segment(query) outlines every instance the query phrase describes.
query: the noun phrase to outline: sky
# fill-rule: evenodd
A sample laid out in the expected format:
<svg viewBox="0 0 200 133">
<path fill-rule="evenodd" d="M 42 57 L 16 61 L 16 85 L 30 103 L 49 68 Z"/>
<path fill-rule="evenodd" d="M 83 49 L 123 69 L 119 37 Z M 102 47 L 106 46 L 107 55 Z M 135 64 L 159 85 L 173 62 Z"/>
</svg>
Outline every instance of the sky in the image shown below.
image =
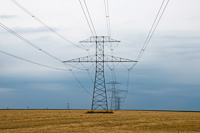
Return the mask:
<svg viewBox="0 0 200 133">
<path fill-rule="evenodd" d="M 126 97 L 121 106 L 122 109 L 162 110 L 179 110 L 200 111 L 200 29 L 200 0 L 178 0 L 174 1 L 170 0 L 168 5 L 156 30 L 147 48 L 136 66 L 130 72 L 129 79 L 127 69 L 134 64 L 130 63 L 117 65 L 115 70 L 117 82 L 120 82 L 119 88 L 123 90 L 128 90 L 127 95 L 121 94 Z M 83 89 L 86 89 L 91 95 L 93 90 L 93 82 L 95 73 L 94 64 L 77 64 L 76 68 L 69 66 L 67 67 L 61 62 L 47 55 L 31 46 L 4 29 L 0 26 L 0 50 L 31 61 L 57 68 L 66 69 L 66 71 L 52 69 L 34 64 L 14 58 L 0 52 L 0 109 L 4 109 L 8 108 L 12 109 L 17 108 L 44 109 L 48 108 L 57 109 L 66 109 L 68 102 L 71 109 L 91 109 L 92 97 Z M 80 5 L 79 0 L 28 0 L 15 0 L 21 5 L 34 15 L 34 17 L 29 15 L 21 9 L 11 0 L 1 0 L 0 9 L 0 23 L 4 25 L 43 50 L 63 61 L 86 56 L 94 54 L 96 48 L 91 44 L 80 44 L 79 41 L 85 40 L 92 36 Z M 111 38 L 121 41 L 119 44 L 112 44 L 117 47 L 114 48 L 113 55 L 120 57 L 136 60 L 160 7 L 162 0 L 109 0 L 109 13 L 111 32 Z M 104 0 L 85 0 L 96 31 L 98 36 L 108 36 L 107 30 L 104 4 Z M 112 81 L 112 75 L 108 66 L 112 66 L 112 63 L 105 66 L 105 78 L 107 83 Z M 37 18 L 58 33 L 74 43 L 72 44 L 57 35 L 33 18 Z M 111 49 L 105 44 L 105 53 L 111 56 Z M 89 51 L 78 48 L 83 45 Z M 73 74 L 67 70 L 69 68 L 73 69 Z M 110 97 L 108 92 L 108 101 L 110 107 Z M 77 68 L 85 69 L 89 69 L 89 72 Z M 127 80 L 130 82 L 127 89 Z M 109 84 L 106 89 L 110 89 Z"/>
</svg>

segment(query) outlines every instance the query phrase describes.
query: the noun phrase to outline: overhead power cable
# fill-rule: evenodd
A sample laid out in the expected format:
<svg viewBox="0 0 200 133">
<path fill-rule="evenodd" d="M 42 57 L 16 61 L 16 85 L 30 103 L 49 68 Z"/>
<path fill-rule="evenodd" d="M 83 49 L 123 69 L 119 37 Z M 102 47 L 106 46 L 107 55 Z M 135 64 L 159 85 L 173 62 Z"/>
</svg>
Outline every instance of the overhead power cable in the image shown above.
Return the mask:
<svg viewBox="0 0 200 133">
<path fill-rule="evenodd" d="M 167 3 L 164 8 L 156 24 L 154 29 L 153 30 L 153 31 L 148 40 L 147 44 L 145 48 L 145 50 L 150 41 L 159 23 L 164 13 L 167 6 L 169 2 L 169 0 L 167 2 Z"/>
<path fill-rule="evenodd" d="M 137 63 L 138 63 L 141 58 L 149 43 L 153 35 L 154 34 L 157 27 L 164 13 L 169 2 L 169 0 L 167 0 L 167 3 L 166 0 L 163 0 L 162 4 L 161 5 L 154 21 L 152 26 L 151 27 L 151 28 L 145 41 L 141 50 L 140 51 L 140 52 L 136 60 L 139 61 L 135 63 L 134 63 L 132 67 L 130 68 L 133 69 L 133 67 L 135 67 Z"/>
<path fill-rule="evenodd" d="M 86 7 L 89 18 L 92 25 L 93 31 L 94 29 L 95 36 L 97 36 L 97 35 L 93 22 L 88 8 L 87 5 L 86 1 L 84 0 L 85 7 Z"/>
<path fill-rule="evenodd" d="M 143 45 L 142 50 L 141 49 L 139 56 L 138 54 L 137 60 L 139 60 L 140 59 L 142 55 L 142 51 L 146 48 L 148 43 L 147 43 L 149 40 L 153 30 L 155 27 L 156 22 L 158 18 L 162 8 L 165 1 L 166 0 L 163 0 L 163 1 L 160 7 L 155 19 L 152 26 L 151 27 L 147 37 Z"/>
<path fill-rule="evenodd" d="M 92 96 L 87 90 L 81 83 L 80 81 L 76 76 L 71 69 L 70 70 L 67 65 L 67 68 L 69 69 L 64 69 L 50 66 L 46 65 L 31 61 L 27 59 L 22 58 L 14 55 L 0 50 L 0 53 L 10 56 L 17 59 L 31 63 L 37 65 L 48 68 L 57 70 L 66 71 L 70 71 L 76 80 L 85 91 L 85 92 L 91 96 Z"/>
<path fill-rule="evenodd" d="M 62 63 L 62 60 L 61 60 L 47 52 L 43 50 L 31 42 L 21 36 L 7 27 L 1 23 L 0 22 L 0 26 L 9 32 L 25 42 L 35 48 L 51 57 Z M 66 69 L 57 68 L 41 64 L 25 59 L 24 59 L 20 57 L 18 57 L 14 55 L 7 53 L 3 51 L 0 51 L 0 52 L 5 54 L 19 59 L 22 60 L 38 65 L 54 69 L 60 70 L 67 71 Z M 68 70 L 69 71 L 70 71 L 76 80 L 80 85 L 86 92 L 87 93 L 90 95 L 91 95 L 85 88 L 81 83 L 79 80 L 68 66 L 65 64 L 65 66 L 67 66 Z"/>
<path fill-rule="evenodd" d="M 90 71 L 90 68 L 86 68 L 84 64 L 81 62 L 81 65 L 84 67 L 88 74 L 90 79 L 91 79 L 92 85 L 94 82 L 91 75 L 89 69 Z"/>
<path fill-rule="evenodd" d="M 5 24 L 0 23 L 0 26 L 6 30 L 10 33 L 14 35 L 26 43 L 30 45 L 36 49 L 40 51 L 54 59 L 62 63 L 63 63 L 63 61 L 49 53 L 39 47 L 31 42 L 20 35 L 15 32 L 4 25 Z M 86 71 L 85 69 L 82 69 L 75 66 L 72 66 L 75 68 Z M 69 63 L 68 65 L 70 65 Z"/>
<path fill-rule="evenodd" d="M 112 37 L 111 36 L 111 31 L 110 20 L 109 9 L 109 5 L 108 0 L 104 0 L 105 14 L 106 18 L 106 22 L 108 34 L 108 36 Z"/>
<path fill-rule="evenodd" d="M 65 66 L 69 69 L 73 76 L 79 84 L 85 91 L 88 95 L 92 96 L 90 92 L 85 88 L 77 77 L 74 73 L 72 69 L 70 69 L 65 63 Z"/>
<path fill-rule="evenodd" d="M 125 99 L 127 96 L 127 94 L 129 89 L 129 85 L 130 75 L 131 69 L 128 69 L 127 79 L 126 88 Z"/>
<path fill-rule="evenodd" d="M 28 40 L 23 37 L 12 30 L 8 28 L 8 27 L 1 23 L 0 22 L 0 26 L 4 29 L 6 30 L 20 39 L 31 46 L 38 50 L 51 57 L 52 58 L 53 58 L 58 61 L 61 62 L 63 61 L 61 60 L 47 52 L 42 49 Z"/>
<path fill-rule="evenodd" d="M 78 45 L 74 43 L 59 33 L 57 32 L 42 21 L 34 15 L 28 10 L 16 1 L 15 0 L 11 0 L 12 2 L 25 12 L 37 21 L 48 29 L 52 32 L 54 33 L 61 38 L 69 43 L 70 43 L 75 46 L 82 49 L 87 50 L 85 48 L 81 47 Z"/>
<path fill-rule="evenodd" d="M 79 0 L 80 6 L 81 4 L 81 8 L 82 10 L 88 25 L 91 32 L 92 36 L 97 36 L 96 31 L 94 27 L 94 25 L 89 11 L 87 5 L 86 1 L 84 0 L 84 4 L 87 12 L 87 15 L 86 13 L 82 3 L 81 0 Z M 89 20 L 88 18 L 89 16 Z"/>
<path fill-rule="evenodd" d="M 160 7 L 155 19 L 146 39 L 140 52 L 137 58 L 137 62 L 136 62 L 132 65 L 133 66 L 129 68 L 124 65 L 126 64 L 121 63 L 127 68 L 128 72 L 127 81 L 126 89 L 126 93 L 125 98 L 127 97 L 127 93 L 129 88 L 129 84 L 130 74 L 131 70 L 134 68 L 141 58 L 149 43 L 159 23 L 164 13 L 169 2 L 169 0 L 166 1 L 168 2 L 164 2 L 167 0 L 163 0 L 163 1 Z"/>
<path fill-rule="evenodd" d="M 31 61 L 27 59 L 22 58 L 14 55 L 0 50 L 0 53 L 2 53 L 9 56 L 16 58 L 20 60 L 22 60 L 30 63 L 44 67 L 53 69 L 65 71 L 69 71 L 69 70 L 55 67 L 50 66 L 42 64 L 35 62 Z"/>
<path fill-rule="evenodd" d="M 70 67 L 72 71 L 74 67 L 75 68 L 79 70 L 86 71 L 88 70 L 86 69 L 85 69 L 78 67 L 78 64 L 80 63 L 76 63 L 75 65 L 68 64 L 70 63 L 64 63 L 69 66 L 70 66 Z"/>
<path fill-rule="evenodd" d="M 69 8 L 70 7 L 66 5 L 63 1 L 64 0 L 58 0 L 60 1 L 60 5 L 64 8 L 62 9 L 66 9 L 64 10 L 67 11 L 69 15 L 73 18 L 74 22 L 77 24 L 77 28 L 78 26 L 87 37 L 87 32 L 85 30 L 81 25 L 80 22 L 77 21 L 77 19 L 72 13 Z"/>
</svg>

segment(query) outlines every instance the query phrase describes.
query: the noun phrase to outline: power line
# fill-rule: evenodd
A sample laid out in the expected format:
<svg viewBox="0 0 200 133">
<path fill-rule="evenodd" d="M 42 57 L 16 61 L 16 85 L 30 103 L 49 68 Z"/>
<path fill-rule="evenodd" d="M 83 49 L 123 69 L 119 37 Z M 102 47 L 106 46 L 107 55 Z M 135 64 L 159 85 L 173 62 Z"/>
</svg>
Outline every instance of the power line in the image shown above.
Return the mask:
<svg viewBox="0 0 200 133">
<path fill-rule="evenodd" d="M 85 91 L 85 92 L 91 96 L 92 96 L 87 90 L 81 83 L 80 81 L 76 76 L 71 69 L 68 68 L 68 66 L 67 66 L 68 70 L 66 69 L 59 68 L 46 65 L 31 61 L 32 60 L 25 59 L 12 54 L 5 52 L 0 50 L 0 53 L 2 53 L 6 55 L 10 56 L 17 59 L 31 63 L 37 65 L 48 68 L 57 70 L 66 71 L 70 71 L 71 72 L 73 76 L 80 85 Z"/>
<path fill-rule="evenodd" d="M 155 19 L 151 27 L 147 37 L 143 45 L 142 49 L 145 49 L 147 45 L 147 43 L 152 33 L 154 27 L 158 18 L 162 8 L 165 1 L 166 0 L 163 0 L 163 1 L 160 7 Z M 137 59 L 138 61 L 141 57 L 143 51 L 141 50 L 139 55 L 138 55 Z"/>
<path fill-rule="evenodd" d="M 63 1 L 64 0 L 58 0 L 60 1 L 60 5 L 62 5 L 63 9 L 65 9 L 68 13 L 73 19 L 74 21 L 77 25 L 77 27 L 79 27 L 85 35 L 87 35 L 86 31 L 84 29 L 73 15 L 67 6 Z M 87 50 L 83 44 L 81 44 L 86 50 Z"/>
<path fill-rule="evenodd" d="M 80 6 L 81 4 L 81 8 L 82 10 L 88 25 L 91 33 L 93 37 L 94 36 L 97 35 L 95 33 L 97 32 L 93 31 L 95 29 L 92 29 L 92 28 L 89 21 L 85 11 L 82 3 L 81 0 L 79 0 Z"/>
<path fill-rule="evenodd" d="M 142 51 L 140 55 L 138 56 L 137 60 L 139 60 L 140 59 L 142 55 L 144 50 L 145 50 L 151 39 L 160 21 L 161 17 L 162 17 L 167 5 L 168 5 L 169 0 L 167 2 L 167 3 L 164 8 L 162 12 L 162 14 L 161 12 L 162 8 L 165 1 L 166 0 L 163 0 L 163 1 L 160 8 L 159 9 L 158 14 L 157 14 L 152 26 L 148 35 L 145 41 L 141 51 Z M 161 13 L 161 15 L 159 14 Z M 160 15 L 160 17 L 158 16 Z M 158 18 L 159 17 L 159 20 Z"/>
<path fill-rule="evenodd" d="M 127 81 L 126 86 L 126 91 L 125 97 L 126 99 L 127 95 L 129 89 L 129 85 L 130 75 L 131 69 L 128 69 Z"/>
<path fill-rule="evenodd" d="M 105 16 L 106 18 L 106 23 L 108 35 L 109 36 L 111 37 L 111 29 L 110 16 L 109 5 L 109 1 L 108 0 L 104 0 L 103 4 L 104 3 Z M 110 48 L 111 51 L 111 55 L 112 54 L 114 50 L 118 45 L 119 43 L 114 46 L 113 47 L 112 43 L 109 43 L 109 47 L 107 43 L 106 45 Z"/>
<path fill-rule="evenodd" d="M 50 66 L 42 64 L 28 60 L 29 59 L 25 59 L 14 55 L 0 50 L 0 52 L 4 54 L 18 59 L 21 60 L 31 63 L 37 65 L 48 68 L 59 70 L 65 71 L 69 71 L 69 70 L 55 67 Z"/>
<path fill-rule="evenodd" d="M 63 9 L 65 9 L 68 13 L 74 20 L 74 21 L 80 29 L 81 29 L 84 34 L 87 34 L 85 30 L 84 29 L 77 20 L 76 18 L 69 9 L 67 5 L 62 1 L 64 0 L 59 0 L 61 5 L 62 5 Z"/>
<path fill-rule="evenodd" d="M 12 30 L 8 28 L 8 27 L 1 23 L 0 22 L 0 26 L 4 29 L 8 31 L 10 33 L 14 35 L 26 43 L 30 45 L 36 49 L 51 57 L 60 62 L 62 62 L 62 60 L 61 60 L 47 52 L 42 49 L 28 40 L 23 37 Z"/>
<path fill-rule="evenodd" d="M 89 70 L 91 69 L 85 67 L 85 65 L 81 62 L 80 62 L 83 67 L 84 67 L 88 74 L 90 79 L 91 79 L 91 82 L 94 83 L 94 82 L 91 75 Z"/>
<path fill-rule="evenodd" d="M 94 27 L 93 20 L 92 22 L 91 16 L 89 11 L 85 0 L 84 1 L 84 3 L 89 17 L 90 21 L 92 25 L 93 31 L 94 29 L 95 36 L 97 36 L 96 31 Z"/>
<path fill-rule="evenodd" d="M 148 42 L 147 43 L 148 45 L 150 41 L 159 23 L 162 17 L 167 6 L 169 2 L 169 0 L 168 0 L 166 5 L 165 6 L 163 11 L 162 12 L 160 17 L 159 18 L 158 22 L 157 22 L 155 27 L 150 37 L 149 38 Z M 147 45 L 145 48 L 146 50 Z"/>
<path fill-rule="evenodd" d="M 77 77 L 72 70 L 73 69 L 71 69 L 66 65 L 65 65 L 70 71 L 71 72 L 73 76 L 79 84 L 85 91 L 88 95 L 92 96 L 89 91 L 85 88 Z"/>
<path fill-rule="evenodd" d="M 139 61 L 141 58 L 151 39 L 160 21 L 162 17 L 169 2 L 169 0 L 167 2 L 165 5 L 165 7 L 164 5 L 165 1 L 166 0 L 163 0 L 162 4 L 161 5 L 154 21 L 152 26 L 151 27 L 151 28 L 146 39 L 140 52 L 137 58 L 137 61 Z M 127 91 L 126 94 L 125 99 L 127 96 L 127 94 L 129 86 L 130 72 L 136 65 L 136 64 L 139 62 L 135 62 L 132 66 L 131 68 L 126 67 L 125 65 L 126 64 L 122 63 L 124 66 L 125 67 L 127 68 L 128 72 L 127 80 L 126 91 Z M 163 6 L 164 6 L 164 8 L 162 8 Z"/>
<path fill-rule="evenodd" d="M 84 0 L 84 4 L 88 15 L 87 17 L 85 10 L 81 1 L 82 0 L 79 0 L 79 2 L 81 6 L 81 8 L 83 12 L 88 25 L 90 30 L 93 37 L 96 36 L 97 36 L 96 30 L 95 30 L 93 22 L 88 8 L 87 5 L 86 1 Z M 91 44 L 91 47 L 86 50 L 90 50 L 94 45 L 94 42 L 92 46 Z M 89 20 L 88 18 L 89 15 Z"/>
<path fill-rule="evenodd" d="M 157 18 L 158 18 L 162 8 L 165 1 L 166 0 L 163 0 L 163 1 L 160 7 L 155 19 L 152 25 L 147 37 L 144 43 L 145 44 L 146 44 L 150 36 L 155 24 L 156 24 Z M 143 47 L 144 47 L 144 46 L 143 45 Z"/>
<path fill-rule="evenodd" d="M 145 41 L 141 50 L 140 51 L 139 56 L 138 54 L 137 61 L 138 61 L 138 63 L 141 58 L 149 43 L 153 35 L 154 34 L 157 27 L 164 13 L 169 2 L 169 0 L 167 0 L 167 2 L 165 3 L 166 0 L 163 0 L 162 4 L 161 5 L 154 21 L 152 26 L 151 27 L 151 28 Z M 137 62 L 136 63 L 135 62 L 131 68 L 132 69 L 136 66 Z M 163 7 L 164 5 L 164 9 Z"/>
<path fill-rule="evenodd" d="M 110 21 L 109 8 L 109 4 L 108 0 L 105 0 L 103 1 L 105 14 L 106 22 L 107 32 L 108 36 L 112 37 L 111 36 L 111 30 Z M 109 43 L 109 47 L 108 44 L 106 44 L 110 49 L 112 52 L 114 49 L 112 45 L 112 43 Z"/>
<path fill-rule="evenodd" d="M 112 81 L 116 81 L 116 77 L 115 70 L 116 66 L 115 68 L 114 61 L 112 65 L 113 65 L 113 70 L 111 70 L 112 76 Z M 111 50 L 111 55 L 113 58 L 113 50 Z"/>
<path fill-rule="evenodd" d="M 108 36 L 111 36 L 111 31 L 110 20 L 109 9 L 109 5 L 108 0 L 104 0 L 105 14 L 106 18 L 106 22 L 107 26 Z"/>
<path fill-rule="evenodd" d="M 80 63 L 76 63 L 75 65 L 72 65 L 68 63 L 65 63 L 69 66 L 83 71 L 87 71 L 86 67 L 85 69 L 83 69 L 79 67 L 76 66 Z M 72 71 L 72 68 L 71 69 Z"/>
<path fill-rule="evenodd" d="M 28 40 L 18 34 L 7 27 L 1 23 L 0 22 L 0 26 L 9 32 L 25 42 L 35 48 L 44 53 L 60 62 L 62 62 L 62 60 L 61 60 L 47 52 L 43 50 Z M 18 57 L 14 55 L 1 51 L 0 52 L 8 55 L 19 59 L 22 60 L 38 65 L 54 69 L 66 71 L 68 70 L 65 69 L 57 68 L 45 65 L 38 63 L 25 59 L 21 58 L 22 57 Z M 65 64 L 65 66 L 67 66 L 69 70 L 68 71 L 70 71 L 76 80 L 80 85 L 86 92 L 87 93 L 90 95 L 91 95 L 85 88 L 81 83 L 80 81 L 75 75 L 69 67 Z"/>
<path fill-rule="evenodd" d="M 162 4 L 161 5 L 154 21 L 152 26 L 151 27 L 151 28 L 146 39 L 140 52 L 137 58 L 137 62 L 135 62 L 131 68 L 126 67 L 125 64 L 121 63 L 127 68 L 128 72 L 127 81 L 126 91 L 128 92 L 129 84 L 130 75 L 130 71 L 134 68 L 141 58 L 150 41 L 160 21 L 164 13 L 169 2 L 169 0 L 167 0 L 166 4 L 165 5 L 165 6 L 164 5 L 165 1 L 166 0 L 163 0 Z M 127 92 L 125 97 L 126 98 L 127 96 Z M 162 8 L 163 6 L 164 6 L 164 8 Z"/>
<path fill-rule="evenodd" d="M 28 10 L 16 1 L 15 0 L 11 0 L 12 2 L 25 12 L 37 21 L 48 29 L 52 32 L 59 36 L 61 38 L 69 43 L 70 43 L 75 46 L 82 49 L 86 50 L 87 49 L 83 48 L 69 40 L 65 37 L 59 33 L 57 32 L 42 21 L 34 15 Z"/>
</svg>

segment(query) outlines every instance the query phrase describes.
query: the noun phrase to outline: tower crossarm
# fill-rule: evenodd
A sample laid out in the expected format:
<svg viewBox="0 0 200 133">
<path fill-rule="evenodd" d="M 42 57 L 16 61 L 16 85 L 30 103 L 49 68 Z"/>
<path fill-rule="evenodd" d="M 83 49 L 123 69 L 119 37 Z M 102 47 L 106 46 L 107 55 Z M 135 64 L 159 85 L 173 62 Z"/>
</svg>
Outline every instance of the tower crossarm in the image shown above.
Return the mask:
<svg viewBox="0 0 200 133">
<path fill-rule="evenodd" d="M 138 62 L 135 60 L 133 60 L 119 57 L 107 55 L 104 55 L 104 62 Z"/>
<path fill-rule="evenodd" d="M 94 55 L 90 55 L 92 56 L 87 56 L 73 59 L 65 61 L 62 62 L 65 63 L 71 63 L 75 62 L 73 63 L 79 62 L 137 62 L 137 61 L 129 59 L 118 57 L 108 55 L 104 55 L 104 59 L 102 60 L 97 60 L 99 61 L 96 60 L 96 56 Z"/>
<path fill-rule="evenodd" d="M 92 36 L 94 37 L 90 37 L 90 38 L 86 40 L 80 41 L 80 43 L 118 43 L 121 41 L 115 40 L 113 39 L 108 36 Z"/>
<path fill-rule="evenodd" d="M 96 59 L 94 55 L 90 55 L 92 56 L 87 56 L 73 59 L 65 61 L 62 62 L 65 63 L 72 63 L 75 62 L 73 63 L 82 62 L 97 62 L 95 61 Z"/>
</svg>

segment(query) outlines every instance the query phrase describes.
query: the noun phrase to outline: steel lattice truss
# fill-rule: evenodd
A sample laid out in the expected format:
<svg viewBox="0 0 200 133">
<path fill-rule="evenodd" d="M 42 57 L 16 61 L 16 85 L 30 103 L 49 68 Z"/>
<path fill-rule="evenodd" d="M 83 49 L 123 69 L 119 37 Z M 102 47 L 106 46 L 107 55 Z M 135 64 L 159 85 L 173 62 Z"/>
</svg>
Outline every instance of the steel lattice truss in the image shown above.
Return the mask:
<svg viewBox="0 0 200 133">
<path fill-rule="evenodd" d="M 108 36 L 93 36 L 95 37 L 90 37 L 89 39 L 82 41 L 79 42 L 82 43 L 95 43 L 96 45 L 96 54 L 94 55 L 82 57 L 65 61 L 62 62 L 65 63 L 72 63 L 83 62 L 81 63 L 88 62 L 95 62 L 96 66 L 95 78 L 94 83 L 93 96 L 92 101 L 92 105 L 91 110 L 95 110 L 99 109 L 108 110 L 108 105 L 107 98 L 105 81 L 104 68 L 104 63 L 109 62 L 138 62 L 133 60 L 107 55 L 104 54 L 104 43 L 114 43 L 114 42 L 118 43 L 121 42 L 113 39 L 112 39 Z"/>
<path fill-rule="evenodd" d="M 110 96 L 111 102 L 110 109 L 113 110 L 118 110 L 122 109 L 120 108 L 122 101 L 123 103 L 122 99 L 125 98 L 119 95 L 122 93 L 127 93 L 127 91 L 125 90 L 120 90 L 119 87 L 120 84 L 122 84 L 116 81 L 112 81 L 106 84 L 110 84 L 111 86 L 111 88 L 106 91 L 111 92 L 111 98 Z"/>
<path fill-rule="evenodd" d="M 98 62 L 135 62 L 137 61 L 129 59 L 118 57 L 108 55 L 104 55 L 102 58 L 102 56 L 98 56 L 98 57 Z M 62 62 L 65 63 L 70 63 L 75 62 L 73 63 L 80 62 L 95 62 L 97 61 L 96 59 L 96 55 L 89 55 L 91 56 L 87 56 L 73 59 L 65 61 Z"/>
</svg>

